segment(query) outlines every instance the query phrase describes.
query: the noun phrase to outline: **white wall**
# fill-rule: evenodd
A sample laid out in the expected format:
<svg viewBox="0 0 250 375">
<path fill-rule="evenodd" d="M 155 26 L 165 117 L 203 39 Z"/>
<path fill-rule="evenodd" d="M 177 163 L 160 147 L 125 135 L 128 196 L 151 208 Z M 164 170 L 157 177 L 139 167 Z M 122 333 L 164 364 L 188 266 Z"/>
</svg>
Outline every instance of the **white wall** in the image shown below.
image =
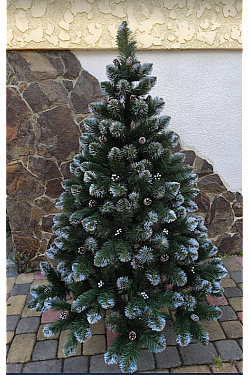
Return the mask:
<svg viewBox="0 0 250 375">
<path fill-rule="evenodd" d="M 141 51 L 136 54 L 142 62 L 152 62 L 154 68 L 152 74 L 157 77 L 157 84 L 151 92 L 151 96 L 159 96 L 163 98 L 166 104 L 162 114 L 167 114 L 171 116 L 170 128 L 180 134 L 183 148 L 193 149 L 200 157 L 204 158 L 214 166 L 214 172 L 219 174 L 227 188 L 232 191 L 242 191 L 242 163 L 241 159 L 242 149 L 242 125 L 241 110 L 242 100 L 241 96 L 242 88 L 241 76 L 242 52 L 237 50 L 169 50 L 153 51 Z M 107 80 L 105 68 L 107 64 L 111 64 L 117 52 L 108 50 L 73 50 L 73 52 L 80 61 L 83 68 L 93 75 L 100 81 Z"/>
</svg>

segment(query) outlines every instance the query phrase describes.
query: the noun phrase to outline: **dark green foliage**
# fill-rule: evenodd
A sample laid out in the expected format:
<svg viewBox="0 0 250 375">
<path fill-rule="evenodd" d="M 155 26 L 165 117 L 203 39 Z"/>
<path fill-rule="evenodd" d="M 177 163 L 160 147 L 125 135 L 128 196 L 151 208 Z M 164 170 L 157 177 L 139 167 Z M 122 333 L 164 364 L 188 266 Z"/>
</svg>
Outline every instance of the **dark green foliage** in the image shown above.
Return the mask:
<svg viewBox="0 0 250 375">
<path fill-rule="evenodd" d="M 217 250 L 208 239 L 202 217 L 195 215 L 197 207 L 192 199 L 198 192 L 195 186 L 196 176 L 184 162 L 184 154 L 172 152 L 179 139 L 173 132 L 167 129 L 171 118 L 166 115 L 158 116 L 164 105 L 163 99 L 158 97 L 153 98 L 147 93 L 156 84 L 156 77 L 151 76 L 152 63 L 139 63 L 136 56 L 136 44 L 127 23 L 123 21 L 117 33 L 118 57 L 113 64 L 107 65 L 107 76 L 109 80 L 101 83 L 101 88 L 106 96 L 102 102 L 92 103 L 90 107 L 92 114 L 83 122 L 85 131 L 80 138 L 81 152 L 74 157 L 70 168 L 76 179 L 65 180 L 62 184 L 64 190 L 57 205 L 64 211 L 54 217 L 54 231 L 57 237 L 47 252 L 48 257 L 60 263 L 54 268 L 47 263 L 42 263 L 41 268 L 49 282 L 49 286 L 37 286 L 32 291 L 34 299 L 30 304 L 31 308 L 43 311 L 47 309 L 62 310 L 61 319 L 45 327 L 44 332 L 48 337 L 67 328 L 71 330 L 64 347 L 64 355 L 72 355 L 78 342 L 83 342 L 91 336 L 90 325 L 105 317 L 108 329 L 116 330 L 119 334 L 104 356 L 106 363 L 119 363 L 122 371 L 128 373 L 136 372 L 142 348 L 146 347 L 153 352 L 162 352 L 167 344 L 162 332 L 166 322 L 166 316 L 160 310 L 163 306 L 176 310 L 174 327 L 179 345 L 186 345 L 193 339 L 201 345 L 208 344 L 208 336 L 198 320 L 217 320 L 221 313 L 219 308 L 202 304 L 207 295 L 221 297 L 223 290 L 218 282 L 226 274 L 220 258 L 213 258 Z M 111 309 L 113 313 L 106 318 L 106 311 Z M 72 304 L 68 302 L 68 298 L 73 298 Z"/>
<path fill-rule="evenodd" d="M 118 31 L 117 38 L 117 46 L 119 51 L 119 55 L 121 62 L 122 63 L 127 61 L 123 61 L 123 59 L 127 59 L 129 56 L 134 57 L 136 52 L 136 41 L 133 40 L 132 35 L 132 31 L 127 27 L 127 23 L 125 20 L 121 25 Z"/>
</svg>

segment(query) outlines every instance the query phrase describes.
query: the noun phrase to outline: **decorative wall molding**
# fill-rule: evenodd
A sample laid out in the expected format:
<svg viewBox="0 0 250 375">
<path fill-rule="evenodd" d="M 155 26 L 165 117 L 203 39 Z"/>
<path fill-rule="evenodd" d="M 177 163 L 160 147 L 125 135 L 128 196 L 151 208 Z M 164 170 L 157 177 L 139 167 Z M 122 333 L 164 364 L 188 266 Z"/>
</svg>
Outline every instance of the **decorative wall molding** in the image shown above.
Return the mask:
<svg viewBox="0 0 250 375">
<path fill-rule="evenodd" d="M 7 0 L 7 49 L 111 49 L 116 48 L 116 30 L 123 20 L 128 20 L 137 41 L 139 49 L 202 49 L 206 48 L 221 49 L 242 49 L 242 0 L 145 0 L 141 1 L 127 0 Z"/>
</svg>

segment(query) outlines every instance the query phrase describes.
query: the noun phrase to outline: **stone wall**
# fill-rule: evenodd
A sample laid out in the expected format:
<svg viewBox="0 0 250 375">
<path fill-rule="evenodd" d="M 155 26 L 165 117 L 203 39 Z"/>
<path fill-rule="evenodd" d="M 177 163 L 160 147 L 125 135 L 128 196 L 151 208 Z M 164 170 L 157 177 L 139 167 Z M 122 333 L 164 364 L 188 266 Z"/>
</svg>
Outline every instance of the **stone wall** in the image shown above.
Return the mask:
<svg viewBox="0 0 250 375">
<path fill-rule="evenodd" d="M 83 69 L 77 58 L 70 51 L 62 51 L 29 50 L 25 51 L 8 51 L 7 58 L 7 207 L 15 252 L 28 260 L 22 268 L 30 267 L 37 270 L 40 262 L 45 259 L 45 252 L 55 237 L 52 232 L 53 216 L 59 211 L 55 205 L 62 191 L 61 182 L 66 178 L 72 178 L 69 168 L 70 163 L 74 156 L 79 150 L 79 140 L 83 118 L 88 116 L 88 103 L 102 99 L 102 95 L 97 79 Z M 213 166 L 190 150 L 182 150 L 186 155 L 186 163 L 192 165 L 199 178 L 197 183 L 200 193 L 196 198 L 200 214 L 204 217 L 209 236 L 219 248 L 219 252 L 232 254 L 242 250 L 242 194 L 228 191 L 217 174 L 213 174 Z M 176 150 L 181 150 L 179 145 Z"/>
<path fill-rule="evenodd" d="M 70 162 L 79 150 L 79 137 L 81 133 L 81 122 L 88 114 L 88 103 L 102 99 L 102 94 L 97 79 L 84 70 L 75 56 L 68 51 L 37 51 L 8 51 L 7 56 L 7 208 L 15 251 L 29 260 L 24 265 L 36 269 L 44 258 L 44 253 L 54 237 L 52 233 L 53 215 L 59 211 L 55 206 L 57 200 L 63 190 L 61 184 L 63 179 L 73 177 L 69 169 Z"/>
<path fill-rule="evenodd" d="M 199 190 L 199 194 L 194 199 L 199 208 L 198 213 L 204 218 L 205 224 L 208 229 L 208 236 L 218 248 L 218 254 L 235 254 L 243 250 L 243 196 L 238 192 L 230 192 L 223 183 L 219 175 L 213 172 L 213 166 L 204 159 L 200 158 L 193 150 L 181 150 L 186 156 L 185 163 L 192 165 L 194 171 L 198 177 L 197 186 Z"/>
</svg>

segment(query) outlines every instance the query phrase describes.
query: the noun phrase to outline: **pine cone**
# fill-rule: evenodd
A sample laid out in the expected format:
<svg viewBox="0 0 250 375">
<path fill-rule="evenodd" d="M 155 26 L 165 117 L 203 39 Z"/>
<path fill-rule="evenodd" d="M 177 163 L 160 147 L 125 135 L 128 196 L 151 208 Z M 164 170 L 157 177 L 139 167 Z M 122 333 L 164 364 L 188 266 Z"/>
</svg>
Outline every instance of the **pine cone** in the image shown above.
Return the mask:
<svg viewBox="0 0 250 375">
<path fill-rule="evenodd" d="M 129 339 L 132 340 L 132 341 L 136 339 L 136 332 L 132 331 L 129 333 Z"/>
<path fill-rule="evenodd" d="M 130 101 L 133 105 L 136 101 L 136 96 L 135 95 L 131 95 L 130 97 Z"/>
<path fill-rule="evenodd" d="M 106 143 L 107 142 L 107 138 L 105 136 L 101 135 L 99 138 L 99 141 L 102 143 Z"/>
<path fill-rule="evenodd" d="M 145 198 L 143 202 L 144 204 L 144 205 L 148 206 L 151 205 L 152 201 L 151 198 Z"/>
<path fill-rule="evenodd" d="M 118 59 L 114 59 L 113 62 L 114 65 L 118 67 L 120 67 L 120 63 Z"/>
<path fill-rule="evenodd" d="M 140 137 L 139 140 L 140 145 L 141 144 L 145 144 L 146 140 L 146 138 L 144 137 Z"/>
<path fill-rule="evenodd" d="M 126 66 L 130 67 L 131 66 L 133 62 L 133 58 L 130 56 L 129 56 L 126 61 Z"/>
</svg>

